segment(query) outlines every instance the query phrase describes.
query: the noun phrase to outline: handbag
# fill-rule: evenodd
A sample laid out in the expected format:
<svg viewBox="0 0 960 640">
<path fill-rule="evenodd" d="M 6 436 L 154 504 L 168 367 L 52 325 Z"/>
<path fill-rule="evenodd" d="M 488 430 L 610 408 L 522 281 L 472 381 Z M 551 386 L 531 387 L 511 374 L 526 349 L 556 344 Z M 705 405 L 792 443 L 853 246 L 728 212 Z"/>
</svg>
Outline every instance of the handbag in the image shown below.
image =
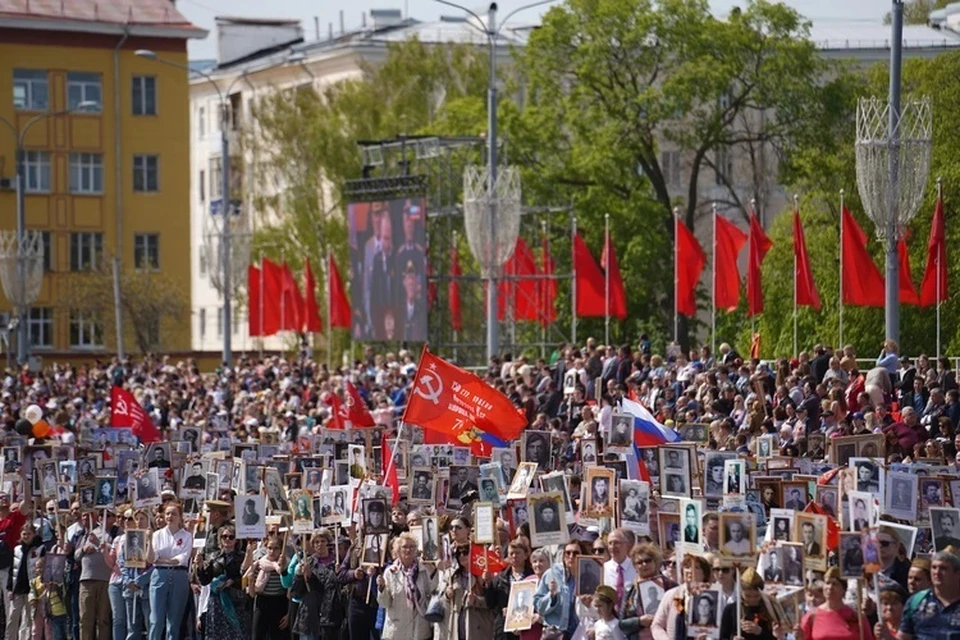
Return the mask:
<svg viewBox="0 0 960 640">
<path fill-rule="evenodd" d="M 430 599 L 424 615 L 426 621 L 432 624 L 442 622 L 445 616 L 445 607 L 444 598 L 439 592 L 435 592 Z"/>
</svg>

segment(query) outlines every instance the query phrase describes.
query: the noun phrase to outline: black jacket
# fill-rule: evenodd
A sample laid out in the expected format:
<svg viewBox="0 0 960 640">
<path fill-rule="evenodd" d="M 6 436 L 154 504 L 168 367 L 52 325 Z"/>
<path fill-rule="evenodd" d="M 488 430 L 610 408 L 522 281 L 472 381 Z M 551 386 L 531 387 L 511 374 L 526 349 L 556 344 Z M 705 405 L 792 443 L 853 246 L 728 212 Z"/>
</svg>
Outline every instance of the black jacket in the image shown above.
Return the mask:
<svg viewBox="0 0 960 640">
<path fill-rule="evenodd" d="M 317 572 L 310 572 L 306 579 L 304 574 L 296 575 L 291 591 L 291 597 L 300 599 L 301 603 L 292 630 L 301 635 L 314 635 L 322 637 L 332 629 L 339 629 L 344 617 L 344 604 L 334 564 L 323 565 Z M 309 558 L 304 561 L 309 564 L 313 560 Z"/>
<path fill-rule="evenodd" d="M 503 610 L 507 607 L 508 603 L 511 584 L 512 568 L 508 567 L 500 572 L 492 582 L 484 590 L 484 598 L 488 608 L 496 611 L 496 617 L 494 623 L 494 640 L 512 640 L 518 638 L 516 634 L 504 632 L 504 621 Z M 523 574 L 524 579 L 533 573 L 530 568 L 525 568 Z"/>
</svg>

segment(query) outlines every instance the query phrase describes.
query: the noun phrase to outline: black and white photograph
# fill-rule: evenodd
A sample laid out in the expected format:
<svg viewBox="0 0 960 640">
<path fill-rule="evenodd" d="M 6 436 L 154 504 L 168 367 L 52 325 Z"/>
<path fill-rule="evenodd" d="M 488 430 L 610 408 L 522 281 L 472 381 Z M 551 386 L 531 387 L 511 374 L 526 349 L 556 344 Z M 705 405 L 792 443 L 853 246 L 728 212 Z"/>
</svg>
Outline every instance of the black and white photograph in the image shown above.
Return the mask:
<svg viewBox="0 0 960 640">
<path fill-rule="evenodd" d="M 722 512 L 719 515 L 719 551 L 722 557 L 736 558 L 741 564 L 751 564 L 750 559 L 755 561 L 756 533 L 754 517 L 752 513 Z"/>
<path fill-rule="evenodd" d="M 463 498 L 472 492 L 474 494 L 478 493 L 479 489 L 478 481 L 479 477 L 479 468 L 476 466 L 450 466 L 449 471 L 450 474 L 447 498 L 447 507 L 454 508 L 461 506 Z"/>
<path fill-rule="evenodd" d="M 719 596 L 719 592 L 713 589 L 698 592 L 693 598 L 691 608 L 688 614 L 688 626 L 696 629 L 701 632 L 711 629 L 717 629 L 719 626 L 720 612 L 718 610 Z"/>
<path fill-rule="evenodd" d="M 161 501 L 160 492 L 159 474 L 157 468 L 144 470 L 139 476 L 135 478 L 135 506 L 139 508 L 152 505 L 159 505 Z"/>
<path fill-rule="evenodd" d="M 608 447 L 628 447 L 632 445 L 633 441 L 633 425 L 634 417 L 630 414 L 625 414 L 615 413 L 611 415 L 611 423 L 607 444 Z"/>
<path fill-rule="evenodd" d="M 438 521 L 436 516 L 431 516 L 421 518 L 420 545 L 423 562 L 437 562 L 439 559 L 440 546 L 439 548 L 440 540 L 438 526 Z"/>
<path fill-rule="evenodd" d="M 128 529 L 125 531 L 124 544 L 125 565 L 134 568 L 145 568 L 147 555 L 147 542 L 150 531 L 143 529 Z"/>
<path fill-rule="evenodd" d="M 501 463 L 495 461 L 479 465 L 480 471 L 480 478 L 494 478 L 500 491 L 501 495 L 506 495 L 506 490 L 510 483 L 510 479 L 512 476 L 512 470 L 509 476 Z"/>
<path fill-rule="evenodd" d="M 682 472 L 688 475 L 690 466 L 690 452 L 688 448 L 684 447 L 671 447 L 659 446 L 660 467 L 661 473 L 671 473 Z"/>
<path fill-rule="evenodd" d="M 665 553 L 674 551 L 681 539 L 681 527 L 679 514 L 660 511 L 658 514 L 658 533 L 661 546 Z"/>
<path fill-rule="evenodd" d="M 783 503 L 783 508 L 793 511 L 803 511 L 809 500 L 807 493 L 808 491 L 806 481 L 783 481 L 781 485 Z"/>
<path fill-rule="evenodd" d="M 292 511 L 293 517 L 292 532 L 296 534 L 305 534 L 312 533 L 314 526 L 313 498 L 311 492 L 300 489 L 291 492 L 291 503 L 293 507 Z"/>
<path fill-rule="evenodd" d="M 235 499 L 235 513 L 236 535 L 238 539 L 260 539 L 266 536 L 266 503 L 263 495 L 237 495 Z"/>
<path fill-rule="evenodd" d="M 329 525 L 349 522 L 351 515 L 350 508 L 350 497 L 352 493 L 352 488 L 348 485 L 339 485 L 331 487 L 329 491 L 325 492 L 321 495 L 321 522 L 325 525 Z"/>
<path fill-rule="evenodd" d="M 82 485 L 79 489 L 79 502 L 82 511 L 96 511 L 96 485 Z"/>
<path fill-rule="evenodd" d="M 204 498 L 206 493 L 206 472 L 204 463 L 200 460 L 196 460 L 187 463 L 181 473 L 181 484 L 179 494 L 181 498 Z"/>
<path fill-rule="evenodd" d="M 732 452 L 718 452 L 709 451 L 705 452 L 704 467 L 703 493 L 705 497 L 720 498 L 724 495 L 724 469 L 726 460 L 736 458 L 736 454 Z"/>
<path fill-rule="evenodd" d="M 78 459 L 77 464 L 77 483 L 82 485 L 85 484 L 91 484 L 95 482 L 98 467 L 95 458 L 90 456 L 89 456 Z"/>
<path fill-rule="evenodd" d="M 77 479 L 77 460 L 67 460 L 65 461 L 58 461 L 58 468 L 59 476 L 62 480 L 62 482 L 75 486 L 78 484 Z"/>
<path fill-rule="evenodd" d="M 42 579 L 44 583 L 53 584 L 63 584 L 65 581 L 65 573 L 67 556 L 64 554 L 50 552 L 44 556 L 43 573 Z"/>
<path fill-rule="evenodd" d="M 111 506 L 115 505 L 116 478 L 108 476 L 97 477 L 96 484 L 96 492 L 95 505 L 97 508 Z"/>
<path fill-rule="evenodd" d="M 927 510 L 931 507 L 940 507 L 944 506 L 944 480 L 937 478 L 921 477 L 919 481 L 920 503 L 921 508 Z"/>
<path fill-rule="evenodd" d="M 527 492 L 535 476 L 537 468 L 537 464 L 532 462 L 522 462 L 518 467 L 508 490 L 507 499 L 522 499 L 527 496 Z"/>
<path fill-rule="evenodd" d="M 581 556 L 577 557 L 575 590 L 577 596 L 592 596 L 598 587 L 601 586 L 603 578 L 603 558 L 598 556 Z"/>
<path fill-rule="evenodd" d="M 875 525 L 876 521 L 876 516 L 874 513 L 874 495 L 863 492 L 849 492 L 847 495 L 847 507 L 846 522 L 848 530 L 859 532 Z"/>
<path fill-rule="evenodd" d="M 303 472 L 302 488 L 316 494 L 320 492 L 322 488 L 322 481 L 323 469 L 318 467 L 305 468 Z"/>
<path fill-rule="evenodd" d="M 201 440 L 200 435 L 200 430 L 194 427 L 184 427 L 180 429 L 180 441 L 189 443 L 190 447 L 189 453 L 193 453 L 194 454 L 199 453 L 199 448 Z"/>
<path fill-rule="evenodd" d="M 532 628 L 536 612 L 534 608 L 534 596 L 538 583 L 531 581 L 519 581 L 511 583 L 508 599 L 507 610 L 504 619 L 504 632 L 513 633 Z"/>
<path fill-rule="evenodd" d="M 45 499 L 53 499 L 56 495 L 56 488 L 59 481 L 57 470 L 57 460 L 47 460 L 40 463 L 37 473 L 39 477 L 40 493 Z"/>
<path fill-rule="evenodd" d="M 638 583 L 637 588 L 640 593 L 643 615 L 655 615 L 665 592 L 663 587 L 654 580 L 646 580 Z"/>
<path fill-rule="evenodd" d="M 389 541 L 389 533 L 373 534 L 364 534 L 364 539 L 363 554 L 361 564 L 367 566 L 382 566 Z"/>
<path fill-rule="evenodd" d="M 563 503 L 568 521 L 573 522 L 574 512 L 572 501 L 570 497 L 567 474 L 561 471 L 540 475 L 541 490 L 544 492 L 560 492 L 564 499 Z"/>
<path fill-rule="evenodd" d="M 604 467 L 587 467 L 584 482 L 582 489 L 582 499 L 581 510 L 583 514 L 592 517 L 612 517 L 614 513 L 614 487 L 616 482 L 615 471 Z"/>
<path fill-rule="evenodd" d="M 960 549 L 960 509 L 955 508 L 933 507 L 930 511 L 930 517 L 933 545 L 934 551 L 941 551 L 949 546 Z"/>
<path fill-rule="evenodd" d="M 680 499 L 679 504 L 680 514 L 683 526 L 682 531 L 681 542 L 687 545 L 687 549 L 693 549 L 700 550 L 701 536 L 701 526 L 702 520 L 701 509 L 702 505 L 699 500 L 685 499 Z"/>
<path fill-rule="evenodd" d="M 778 542 L 781 551 L 780 555 L 784 579 L 784 583 L 791 586 L 803 586 L 804 580 L 803 544 L 799 543 L 790 543 Z"/>
<path fill-rule="evenodd" d="M 746 490 L 746 472 L 745 461 L 738 459 L 733 460 L 726 460 L 724 464 L 724 481 L 725 487 L 723 492 L 727 495 L 744 495 Z"/>
<path fill-rule="evenodd" d="M 389 533 L 390 529 L 389 512 L 386 500 L 381 498 L 369 498 L 363 500 L 362 506 L 363 510 L 363 532 L 372 534 Z"/>
<path fill-rule="evenodd" d="M 760 502 L 768 512 L 773 509 L 781 508 L 782 504 L 781 495 L 781 481 L 779 478 L 763 477 L 755 477 L 754 482 L 759 495 Z"/>
<path fill-rule="evenodd" d="M 686 442 L 693 442 L 704 445 L 709 442 L 709 425 L 700 423 L 689 423 L 680 427 L 681 439 Z"/>
<path fill-rule="evenodd" d="M 775 542 L 790 541 L 793 530 L 793 516 L 794 512 L 783 509 L 770 509 L 770 522 L 767 529 L 768 533 L 767 540 Z"/>
<path fill-rule="evenodd" d="M 882 469 L 878 463 L 872 459 L 864 458 L 851 458 L 848 465 L 855 470 L 856 490 L 877 495 L 881 495 L 882 479 Z"/>
<path fill-rule="evenodd" d="M 523 454 L 521 460 L 524 462 L 536 462 L 541 469 L 545 469 L 552 468 L 551 459 L 551 434 L 547 431 L 523 431 L 521 439 L 521 450 Z"/>
<path fill-rule="evenodd" d="M 774 433 L 757 437 L 757 459 L 763 459 L 768 458 L 774 455 L 776 451 L 776 440 L 777 436 Z"/>
<path fill-rule="evenodd" d="M 620 517 L 620 526 L 642 535 L 650 535 L 649 510 L 649 485 L 646 481 L 634 480 L 620 480 L 619 485 Z"/>
<path fill-rule="evenodd" d="M 918 488 L 919 478 L 913 473 L 890 471 L 886 477 L 887 487 L 884 512 L 900 520 L 915 521 L 918 517 Z"/>
<path fill-rule="evenodd" d="M 435 477 L 434 473 L 430 467 L 412 467 L 408 476 L 410 484 L 409 491 L 409 501 L 412 504 L 425 505 L 435 505 Z"/>
<path fill-rule="evenodd" d="M 536 494 L 527 498 L 531 539 L 531 544 L 535 547 L 557 544 L 564 544 L 568 538 L 567 524 L 563 507 L 563 496 L 557 492 Z"/>
<path fill-rule="evenodd" d="M 513 477 L 518 467 L 518 463 L 516 453 L 514 447 L 506 447 L 504 448 L 493 448 L 491 451 L 491 462 L 497 462 L 501 464 L 506 480 Z"/>
<path fill-rule="evenodd" d="M 206 472 L 206 485 L 203 498 L 206 500 L 217 500 L 219 495 L 219 478 L 216 473 Z"/>
<path fill-rule="evenodd" d="M 15 472 L 21 464 L 21 451 L 20 447 L 10 446 L 2 447 L 3 459 L 4 463 L 3 472 L 6 474 L 10 474 Z"/>
<path fill-rule="evenodd" d="M 799 541 L 803 549 L 805 567 L 817 571 L 826 571 L 827 543 L 827 517 L 822 515 L 807 513 L 796 513 L 795 518 L 795 540 Z"/>
<path fill-rule="evenodd" d="M 57 495 L 56 499 L 57 505 L 57 510 L 60 512 L 65 512 L 69 511 L 70 507 L 72 492 L 71 485 L 63 483 L 57 485 Z"/>
<path fill-rule="evenodd" d="M 284 473 L 284 481 L 288 495 L 295 491 L 303 489 L 303 474 L 300 472 L 296 472 L 292 473 Z"/>
<path fill-rule="evenodd" d="M 233 475 L 233 460 L 227 459 L 215 461 L 215 468 L 218 479 L 218 484 L 220 488 L 228 488 L 231 486 L 231 482 Z"/>
<path fill-rule="evenodd" d="M 496 477 L 480 477 L 479 482 L 480 487 L 479 492 L 479 500 L 483 502 L 489 502 L 497 508 L 500 508 L 500 496 L 501 492 Z"/>
<path fill-rule="evenodd" d="M 583 438 L 580 443 L 581 464 L 585 465 L 597 464 L 597 457 L 596 440 L 592 438 Z"/>
<path fill-rule="evenodd" d="M 147 468 L 167 469 L 171 467 L 170 443 L 153 443 L 148 446 L 146 453 Z"/>
<path fill-rule="evenodd" d="M 652 479 L 660 477 L 660 462 L 658 452 L 658 448 L 652 447 L 639 447 L 640 459 L 644 464 L 651 478 Z"/>
<path fill-rule="evenodd" d="M 526 500 L 515 500 L 508 503 L 507 513 L 511 526 L 511 532 L 514 532 L 525 523 L 529 522 L 529 515 Z"/>
<path fill-rule="evenodd" d="M 264 484 L 265 486 L 270 508 L 273 513 L 290 513 L 290 506 L 286 496 L 286 491 L 279 471 L 273 467 L 266 467 L 264 474 Z"/>
<path fill-rule="evenodd" d="M 815 501 L 832 517 L 840 521 L 841 515 L 838 505 L 840 504 L 839 499 L 839 487 L 822 485 L 816 485 L 816 492 Z"/>
<path fill-rule="evenodd" d="M 864 559 L 862 547 L 862 538 L 860 532 L 839 532 L 838 560 L 841 572 L 841 577 L 845 579 L 855 579 L 863 577 L 864 573 Z"/>
<path fill-rule="evenodd" d="M 758 565 L 758 570 L 765 583 L 776 584 L 784 581 L 783 569 L 781 557 L 781 549 L 778 547 L 772 547 L 767 549 L 760 554 Z"/>
</svg>

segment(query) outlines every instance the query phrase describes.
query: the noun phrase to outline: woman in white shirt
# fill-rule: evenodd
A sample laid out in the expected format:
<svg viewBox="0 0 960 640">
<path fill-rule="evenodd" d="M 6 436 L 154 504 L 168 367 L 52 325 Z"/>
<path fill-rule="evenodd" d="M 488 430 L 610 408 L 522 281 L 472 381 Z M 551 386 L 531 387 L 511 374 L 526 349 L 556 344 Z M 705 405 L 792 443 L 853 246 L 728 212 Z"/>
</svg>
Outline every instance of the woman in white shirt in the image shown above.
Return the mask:
<svg viewBox="0 0 960 640">
<path fill-rule="evenodd" d="M 182 527 L 182 510 L 179 504 L 170 501 L 164 508 L 163 515 L 166 526 L 154 532 L 152 538 L 152 543 L 148 552 L 148 563 L 154 567 L 150 581 L 149 599 L 150 603 L 150 629 L 149 640 L 177 640 L 180 636 L 180 626 L 184 616 L 188 598 L 191 594 L 189 583 L 188 568 L 193 545 L 193 535 Z M 164 635 L 164 624 L 167 630 Z"/>
</svg>

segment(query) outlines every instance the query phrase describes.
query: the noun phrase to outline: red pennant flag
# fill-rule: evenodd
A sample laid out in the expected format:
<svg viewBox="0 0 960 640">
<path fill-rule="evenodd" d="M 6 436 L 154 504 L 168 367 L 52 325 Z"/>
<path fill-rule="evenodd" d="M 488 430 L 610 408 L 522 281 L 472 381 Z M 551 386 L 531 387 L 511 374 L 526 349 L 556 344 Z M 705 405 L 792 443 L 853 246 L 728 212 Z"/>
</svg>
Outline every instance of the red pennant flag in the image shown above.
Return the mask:
<svg viewBox="0 0 960 640">
<path fill-rule="evenodd" d="M 366 403 L 353 383 L 348 380 L 345 383 L 345 400 L 348 420 L 353 427 L 372 427 L 377 426 L 367 407 Z"/>
<path fill-rule="evenodd" d="M 553 277 L 556 270 L 555 262 L 550 254 L 547 236 L 544 234 L 542 238 L 542 277 L 540 281 L 540 314 L 539 318 L 542 326 L 548 326 L 556 321 L 556 313 L 555 302 L 557 295 L 557 284 Z"/>
<path fill-rule="evenodd" d="M 945 229 L 944 210 L 942 198 L 938 197 L 932 222 L 928 244 L 928 256 L 920 294 L 920 306 L 929 306 L 934 305 L 947 299 L 947 263 Z M 939 275 L 939 291 L 938 288 L 938 273 Z"/>
<path fill-rule="evenodd" d="M 438 286 L 432 266 L 431 262 L 426 262 L 426 274 L 428 285 L 428 308 L 432 309 L 436 302 L 438 293 Z"/>
<path fill-rule="evenodd" d="M 605 233 L 605 242 L 601 257 L 601 267 L 605 273 L 605 277 L 609 279 L 609 311 L 610 315 L 620 320 L 627 319 L 627 309 L 625 288 L 619 268 L 616 253 L 608 229 Z M 605 281 L 605 294 L 607 283 Z"/>
<path fill-rule="evenodd" d="M 772 247 L 772 242 L 765 233 L 754 211 L 750 213 L 749 254 L 747 288 L 748 305 L 747 318 L 763 312 L 763 299 L 761 277 L 761 265 L 767 254 Z"/>
<path fill-rule="evenodd" d="M 399 500 L 399 483 L 396 464 L 393 458 L 393 454 L 388 442 L 386 434 L 382 435 L 381 450 L 382 457 L 381 464 L 385 474 L 382 485 L 391 488 L 392 497 L 392 501 L 391 505 L 396 505 Z"/>
<path fill-rule="evenodd" d="M 502 560 L 498 552 L 494 550 L 489 550 L 478 544 L 472 542 L 470 553 L 470 570 L 472 575 L 476 577 L 482 577 L 485 572 L 494 575 L 502 571 L 508 566 L 506 562 Z"/>
<path fill-rule="evenodd" d="M 684 223 L 679 218 L 675 221 L 677 249 L 676 256 L 677 284 L 677 309 L 679 313 L 687 317 L 694 317 L 696 313 L 696 289 L 703 269 L 706 263 L 706 256 L 701 246 L 694 235 Z"/>
<path fill-rule="evenodd" d="M 504 266 L 503 273 L 504 277 L 498 284 L 498 320 L 505 321 L 508 308 L 512 308 L 512 319 L 517 320 L 537 320 L 536 298 L 538 269 L 532 251 L 522 238 L 518 238 L 513 253 Z"/>
<path fill-rule="evenodd" d="M 799 211 L 795 209 L 793 221 L 794 244 L 796 301 L 798 306 L 809 306 L 819 311 L 822 305 L 821 300 L 814 281 L 808 253 L 806 248 L 805 237 Z"/>
<path fill-rule="evenodd" d="M 281 296 L 280 300 L 281 308 L 281 329 L 298 332 L 302 330 L 302 325 L 304 305 L 304 301 L 288 264 L 285 261 L 282 267 Z"/>
<path fill-rule="evenodd" d="M 575 280 L 576 304 L 575 314 L 580 317 L 605 317 L 605 290 L 604 275 L 591 254 L 589 249 L 579 233 L 575 233 L 573 241 L 573 259 L 575 271 Z"/>
<path fill-rule="evenodd" d="M 336 393 L 329 391 L 323 397 L 324 402 L 331 407 L 331 416 L 328 424 L 328 428 L 341 429 L 346 429 L 347 412 L 342 401 Z"/>
<path fill-rule="evenodd" d="M 841 251 L 843 269 L 842 286 L 843 290 L 842 303 L 856 306 L 877 307 L 885 307 L 884 280 L 866 248 L 867 237 L 848 209 L 843 207 L 841 213 L 841 220 L 843 237 Z"/>
<path fill-rule="evenodd" d="M 451 277 L 448 286 L 448 302 L 452 328 L 456 331 L 462 331 L 462 318 L 459 277 L 463 274 L 459 262 L 457 247 L 453 247 L 451 251 Z"/>
<path fill-rule="evenodd" d="M 281 303 L 283 284 L 283 271 L 281 267 L 268 259 L 264 258 L 262 262 L 263 291 L 262 295 L 263 307 L 263 335 L 268 336 L 273 335 L 282 329 L 281 314 Z"/>
<path fill-rule="evenodd" d="M 308 332 L 318 333 L 323 331 L 322 323 L 316 298 L 316 283 L 309 259 L 307 258 L 304 265 L 305 279 L 305 316 L 304 320 L 305 330 Z"/>
<path fill-rule="evenodd" d="M 351 304 L 335 260 L 331 254 L 328 258 L 329 296 L 330 321 L 331 327 L 350 328 L 352 320 Z"/>
<path fill-rule="evenodd" d="M 263 336 L 261 300 L 262 274 L 261 270 L 251 263 L 248 267 L 247 297 L 248 301 L 248 335 L 252 337 Z"/>
<path fill-rule="evenodd" d="M 913 286 L 907 243 L 908 231 L 898 242 L 899 280 L 899 300 L 902 305 L 909 305 L 918 306 L 920 303 L 920 297 L 914 285 Z"/>
<path fill-rule="evenodd" d="M 459 442 L 470 443 L 480 438 L 474 432 L 474 427 L 503 440 L 514 440 L 528 422 L 509 399 L 473 373 L 459 368 L 432 354 L 424 348 L 402 421 L 446 434 Z"/>
<path fill-rule="evenodd" d="M 111 427 L 126 428 L 131 428 L 134 435 L 138 437 L 142 443 L 156 442 L 161 440 L 161 434 L 131 392 L 114 385 L 111 390 Z"/>
<path fill-rule="evenodd" d="M 715 281 L 714 303 L 717 308 L 729 311 L 735 310 L 739 303 L 740 291 L 740 275 L 737 260 L 737 256 L 747 240 L 747 235 L 731 222 L 717 213 L 715 222 L 716 226 L 714 259 Z"/>
</svg>

